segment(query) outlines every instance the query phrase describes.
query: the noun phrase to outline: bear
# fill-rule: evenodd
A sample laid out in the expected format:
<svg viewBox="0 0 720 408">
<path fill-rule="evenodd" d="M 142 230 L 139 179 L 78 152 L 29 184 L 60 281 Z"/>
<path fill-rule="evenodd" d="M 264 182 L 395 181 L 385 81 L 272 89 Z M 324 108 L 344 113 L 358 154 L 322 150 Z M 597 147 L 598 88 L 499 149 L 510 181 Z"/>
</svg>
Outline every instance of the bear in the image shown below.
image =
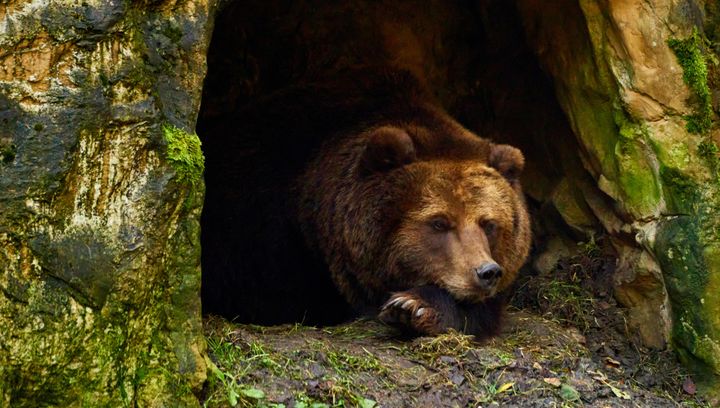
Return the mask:
<svg viewBox="0 0 720 408">
<path fill-rule="evenodd" d="M 498 334 L 507 293 L 528 254 L 530 241 L 529 217 L 519 179 L 525 162 L 522 153 L 512 146 L 493 143 L 468 131 L 446 113 L 409 72 L 375 67 L 352 70 L 280 90 L 226 117 L 199 126 L 206 151 L 206 198 L 202 218 L 202 310 L 245 322 L 271 324 L 290 322 L 333 324 L 355 315 L 373 316 L 410 334 L 436 335 L 452 329 L 482 338 Z"/>
</svg>

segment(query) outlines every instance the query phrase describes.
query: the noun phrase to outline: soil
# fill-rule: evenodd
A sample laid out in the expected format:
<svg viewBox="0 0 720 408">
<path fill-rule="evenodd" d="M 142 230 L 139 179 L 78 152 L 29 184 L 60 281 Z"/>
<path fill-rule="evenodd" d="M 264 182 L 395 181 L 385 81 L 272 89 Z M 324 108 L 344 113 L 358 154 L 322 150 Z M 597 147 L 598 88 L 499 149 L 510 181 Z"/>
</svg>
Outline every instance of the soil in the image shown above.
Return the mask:
<svg viewBox="0 0 720 408">
<path fill-rule="evenodd" d="M 438 407 L 556 407 L 571 406 L 608 407 L 647 407 L 710 406 L 697 396 L 693 379 L 679 364 L 671 352 L 646 349 L 635 344 L 633 332 L 626 327 L 623 310 L 607 292 L 614 259 L 593 247 L 584 253 L 561 261 L 551 276 L 523 276 L 518 281 L 518 289 L 508 312 L 504 332 L 498 337 L 480 344 L 464 334 L 450 333 L 436 337 L 404 338 L 393 329 L 372 320 L 359 320 L 339 326 L 321 328 L 293 325 L 268 327 L 234 324 L 213 316 L 204 319 L 210 357 L 215 366 L 200 400 L 207 407 Z"/>
</svg>

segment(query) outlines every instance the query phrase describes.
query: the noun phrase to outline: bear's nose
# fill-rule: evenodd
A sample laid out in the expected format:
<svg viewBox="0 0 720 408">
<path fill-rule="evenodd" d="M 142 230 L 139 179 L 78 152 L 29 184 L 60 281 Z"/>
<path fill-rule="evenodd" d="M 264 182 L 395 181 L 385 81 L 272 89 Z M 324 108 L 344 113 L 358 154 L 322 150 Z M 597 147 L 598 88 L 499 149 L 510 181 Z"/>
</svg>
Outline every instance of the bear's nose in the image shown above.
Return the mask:
<svg viewBox="0 0 720 408">
<path fill-rule="evenodd" d="M 474 269 L 480 281 L 481 285 L 487 288 L 492 288 L 497 281 L 502 275 L 502 269 L 497 263 L 493 262 L 488 262 Z"/>
</svg>

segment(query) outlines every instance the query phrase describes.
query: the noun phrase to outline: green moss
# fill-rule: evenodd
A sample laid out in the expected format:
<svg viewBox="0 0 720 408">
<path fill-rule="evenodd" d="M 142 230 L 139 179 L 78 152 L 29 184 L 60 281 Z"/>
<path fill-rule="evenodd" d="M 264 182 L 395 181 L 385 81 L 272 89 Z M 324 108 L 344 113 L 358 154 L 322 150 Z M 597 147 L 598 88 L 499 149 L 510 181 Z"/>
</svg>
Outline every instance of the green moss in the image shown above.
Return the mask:
<svg viewBox="0 0 720 408">
<path fill-rule="evenodd" d="M 647 147 L 649 138 L 647 128 L 629 119 L 622 109 L 618 107 L 613 115 L 619 137 L 616 142 L 614 153 L 617 169 L 617 184 L 620 189 L 620 200 L 630 213 L 639 218 L 655 213 L 661 200 L 662 193 L 654 165 L 649 161 Z"/>
<path fill-rule="evenodd" d="M 579 131 L 578 136 L 581 142 L 588 150 L 590 154 L 598 160 L 603 173 L 608 179 L 613 180 L 617 177 L 617 169 L 614 154 L 617 137 L 617 129 L 613 125 L 616 108 L 606 101 L 588 100 L 583 99 L 581 100 L 572 101 L 574 108 L 574 120 Z"/>
<path fill-rule="evenodd" d="M 124 68 L 124 77 L 120 78 L 128 87 L 139 90 L 151 90 L 154 85 L 153 74 L 147 66 L 141 62 L 137 62 L 133 61 L 128 67 Z"/>
<path fill-rule="evenodd" d="M 10 163 L 15 159 L 16 155 L 16 146 L 13 144 L 4 144 L 0 140 L 0 163 Z"/>
<path fill-rule="evenodd" d="M 720 378 L 720 345 L 709 336 L 700 330 L 691 321 L 686 314 L 680 318 L 676 328 L 673 334 L 684 341 L 680 344 L 676 343 L 676 347 L 683 362 L 694 371 L 699 374 L 697 377 L 701 383 L 707 387 L 716 387 Z"/>
<path fill-rule="evenodd" d="M 183 36 L 183 32 L 181 28 L 177 24 L 177 22 L 173 21 L 166 21 L 161 30 L 162 35 L 163 35 L 169 39 L 174 43 L 179 43 Z"/>
<path fill-rule="evenodd" d="M 708 69 L 705 54 L 705 42 L 703 38 L 699 33 L 697 29 L 694 29 L 692 35 L 686 39 L 682 40 L 678 39 L 668 39 L 668 45 L 676 55 L 679 63 L 683 69 L 683 79 L 693 93 L 695 100 L 695 109 L 693 114 L 686 116 L 687 124 L 686 124 L 688 132 L 699 134 L 706 134 L 712 126 L 713 122 L 712 100 L 710 90 L 708 86 Z"/>
<path fill-rule="evenodd" d="M 693 369 L 703 381 L 716 386 L 720 380 L 720 360 L 717 355 L 720 350 L 717 342 L 720 332 L 718 325 L 716 307 L 718 300 L 714 292 L 719 284 L 715 278 L 720 262 L 717 251 L 708 250 L 709 246 L 703 237 L 705 224 L 702 217 L 673 217 L 662 224 L 658 231 L 656 249 L 656 255 L 664 273 L 666 285 L 674 314 L 672 339 L 675 347 L 684 363 Z M 702 208 L 698 212 L 703 213 L 707 210 Z"/>
<path fill-rule="evenodd" d="M 702 299 L 703 303 L 709 305 L 709 310 L 708 317 L 714 333 L 720 334 L 720 314 L 717 313 L 717 305 L 720 305 L 720 244 L 712 243 L 703 248 L 703 255 L 705 259 L 708 270 L 708 279 Z M 720 373 L 720 352 L 714 355 L 714 365 L 719 375 Z M 720 345 L 720 338 L 714 337 L 715 343 Z"/>
<path fill-rule="evenodd" d="M 720 206 L 717 190 L 718 148 L 713 142 L 704 141 L 698 147 L 698 154 L 714 172 L 715 178 L 708 183 L 697 182 L 681 171 L 661 166 L 661 173 L 667 193 L 669 209 L 686 216 L 673 217 L 662 223 L 657 235 L 655 252 L 662 269 L 674 313 L 673 340 L 675 347 L 685 364 L 693 369 L 708 387 L 716 387 L 720 382 L 720 344 L 720 319 L 717 312 L 720 301 L 718 295 L 720 287 L 720 221 L 716 215 Z"/>
<path fill-rule="evenodd" d="M 175 170 L 178 181 L 194 185 L 202 178 L 204 170 L 204 156 L 201 147 L 201 142 L 196 134 L 191 134 L 170 124 L 164 124 L 162 129 L 167 146 L 167 159 L 171 164 Z"/>
<path fill-rule="evenodd" d="M 720 40 L 720 3 L 713 1 L 709 1 L 705 3 L 706 17 L 704 31 L 706 35 L 711 42 L 714 52 L 720 52 L 720 43 L 717 41 Z"/>
<path fill-rule="evenodd" d="M 618 109 L 615 113 L 614 119 L 619 128 L 618 132 L 621 137 L 621 139 L 629 141 L 630 140 L 636 140 L 643 137 L 647 134 L 647 130 L 642 126 L 640 124 L 634 123 L 627 119 L 622 111 Z"/>
<path fill-rule="evenodd" d="M 670 211 L 675 214 L 692 214 L 696 212 L 698 204 L 701 198 L 700 187 L 698 184 L 685 174 L 676 169 L 661 165 L 660 168 L 660 174 L 667 204 Z"/>
<path fill-rule="evenodd" d="M 712 171 L 717 181 L 718 172 L 720 171 L 720 159 L 718 156 L 720 150 L 716 144 L 712 141 L 708 140 L 703 140 L 698 146 L 698 155 L 705 161 L 708 166 Z"/>
<path fill-rule="evenodd" d="M 647 157 L 637 143 L 619 141 L 617 150 L 619 174 L 618 180 L 625 198 L 624 203 L 634 214 L 640 216 L 652 214 L 658 206 L 660 199 L 660 189 L 657 182 L 656 176 L 652 167 L 647 161 Z"/>
<path fill-rule="evenodd" d="M 706 114 L 702 112 L 686 116 L 685 118 L 687 122 L 686 127 L 689 132 L 692 133 L 700 134 L 708 132 L 712 124 L 712 115 L 709 111 L 705 111 L 709 113 Z"/>
</svg>

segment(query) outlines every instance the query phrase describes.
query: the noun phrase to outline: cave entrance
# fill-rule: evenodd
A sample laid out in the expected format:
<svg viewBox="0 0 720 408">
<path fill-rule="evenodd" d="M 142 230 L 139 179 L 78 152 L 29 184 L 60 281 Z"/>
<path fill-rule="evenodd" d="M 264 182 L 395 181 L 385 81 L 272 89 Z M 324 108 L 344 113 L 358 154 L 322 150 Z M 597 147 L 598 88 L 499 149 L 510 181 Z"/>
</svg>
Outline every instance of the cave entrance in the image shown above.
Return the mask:
<svg viewBox="0 0 720 408">
<path fill-rule="evenodd" d="M 242 149 L 241 136 L 234 130 L 232 117 L 237 110 L 254 104 L 266 96 L 304 81 L 317 80 L 327 73 L 362 64 L 387 64 L 409 70 L 426 85 L 444 108 L 465 126 L 483 137 L 516 146 L 524 152 L 527 164 L 522 180 L 534 220 L 534 254 L 544 253 L 550 237 L 566 236 L 572 242 L 582 239 L 582 231 L 568 227 L 556 209 L 560 205 L 581 206 L 583 200 L 559 202 L 554 194 L 559 188 L 572 189 L 569 178 L 581 182 L 589 179 L 578 157 L 575 137 L 556 99 L 552 82 L 543 72 L 534 54 L 525 41 L 524 29 L 513 3 L 501 0 L 455 1 L 356 1 L 336 2 L 252 0 L 228 4 L 218 13 L 208 56 L 208 67 L 197 128 L 206 154 L 206 198 L 202 229 L 203 263 L 203 306 L 205 311 L 255 323 L 270 324 L 296 320 L 314 324 L 333 324 L 346 316 L 347 308 L 326 277 L 315 277 L 309 282 L 299 278 L 291 282 L 262 282 L 262 265 L 255 265 L 257 280 L 210 282 L 214 278 L 205 273 L 216 259 L 218 249 L 230 244 L 243 245 L 249 240 L 236 237 L 252 235 L 254 231 L 233 231 L 208 221 L 217 212 L 226 210 L 233 197 L 226 193 L 228 179 L 222 164 L 231 149 Z M 275 286 L 274 290 L 262 296 L 267 314 L 246 314 L 232 309 L 233 300 L 245 293 L 264 290 L 263 285 Z M 289 312 L 275 300 L 292 298 L 304 305 Z M 271 212 L 275 203 L 256 202 L 257 210 Z M 573 223 L 591 229 L 598 223 L 593 218 Z M 210 291 L 209 287 L 224 288 L 221 292 Z M 225 264 L 227 271 L 235 267 L 231 264 Z"/>
</svg>

